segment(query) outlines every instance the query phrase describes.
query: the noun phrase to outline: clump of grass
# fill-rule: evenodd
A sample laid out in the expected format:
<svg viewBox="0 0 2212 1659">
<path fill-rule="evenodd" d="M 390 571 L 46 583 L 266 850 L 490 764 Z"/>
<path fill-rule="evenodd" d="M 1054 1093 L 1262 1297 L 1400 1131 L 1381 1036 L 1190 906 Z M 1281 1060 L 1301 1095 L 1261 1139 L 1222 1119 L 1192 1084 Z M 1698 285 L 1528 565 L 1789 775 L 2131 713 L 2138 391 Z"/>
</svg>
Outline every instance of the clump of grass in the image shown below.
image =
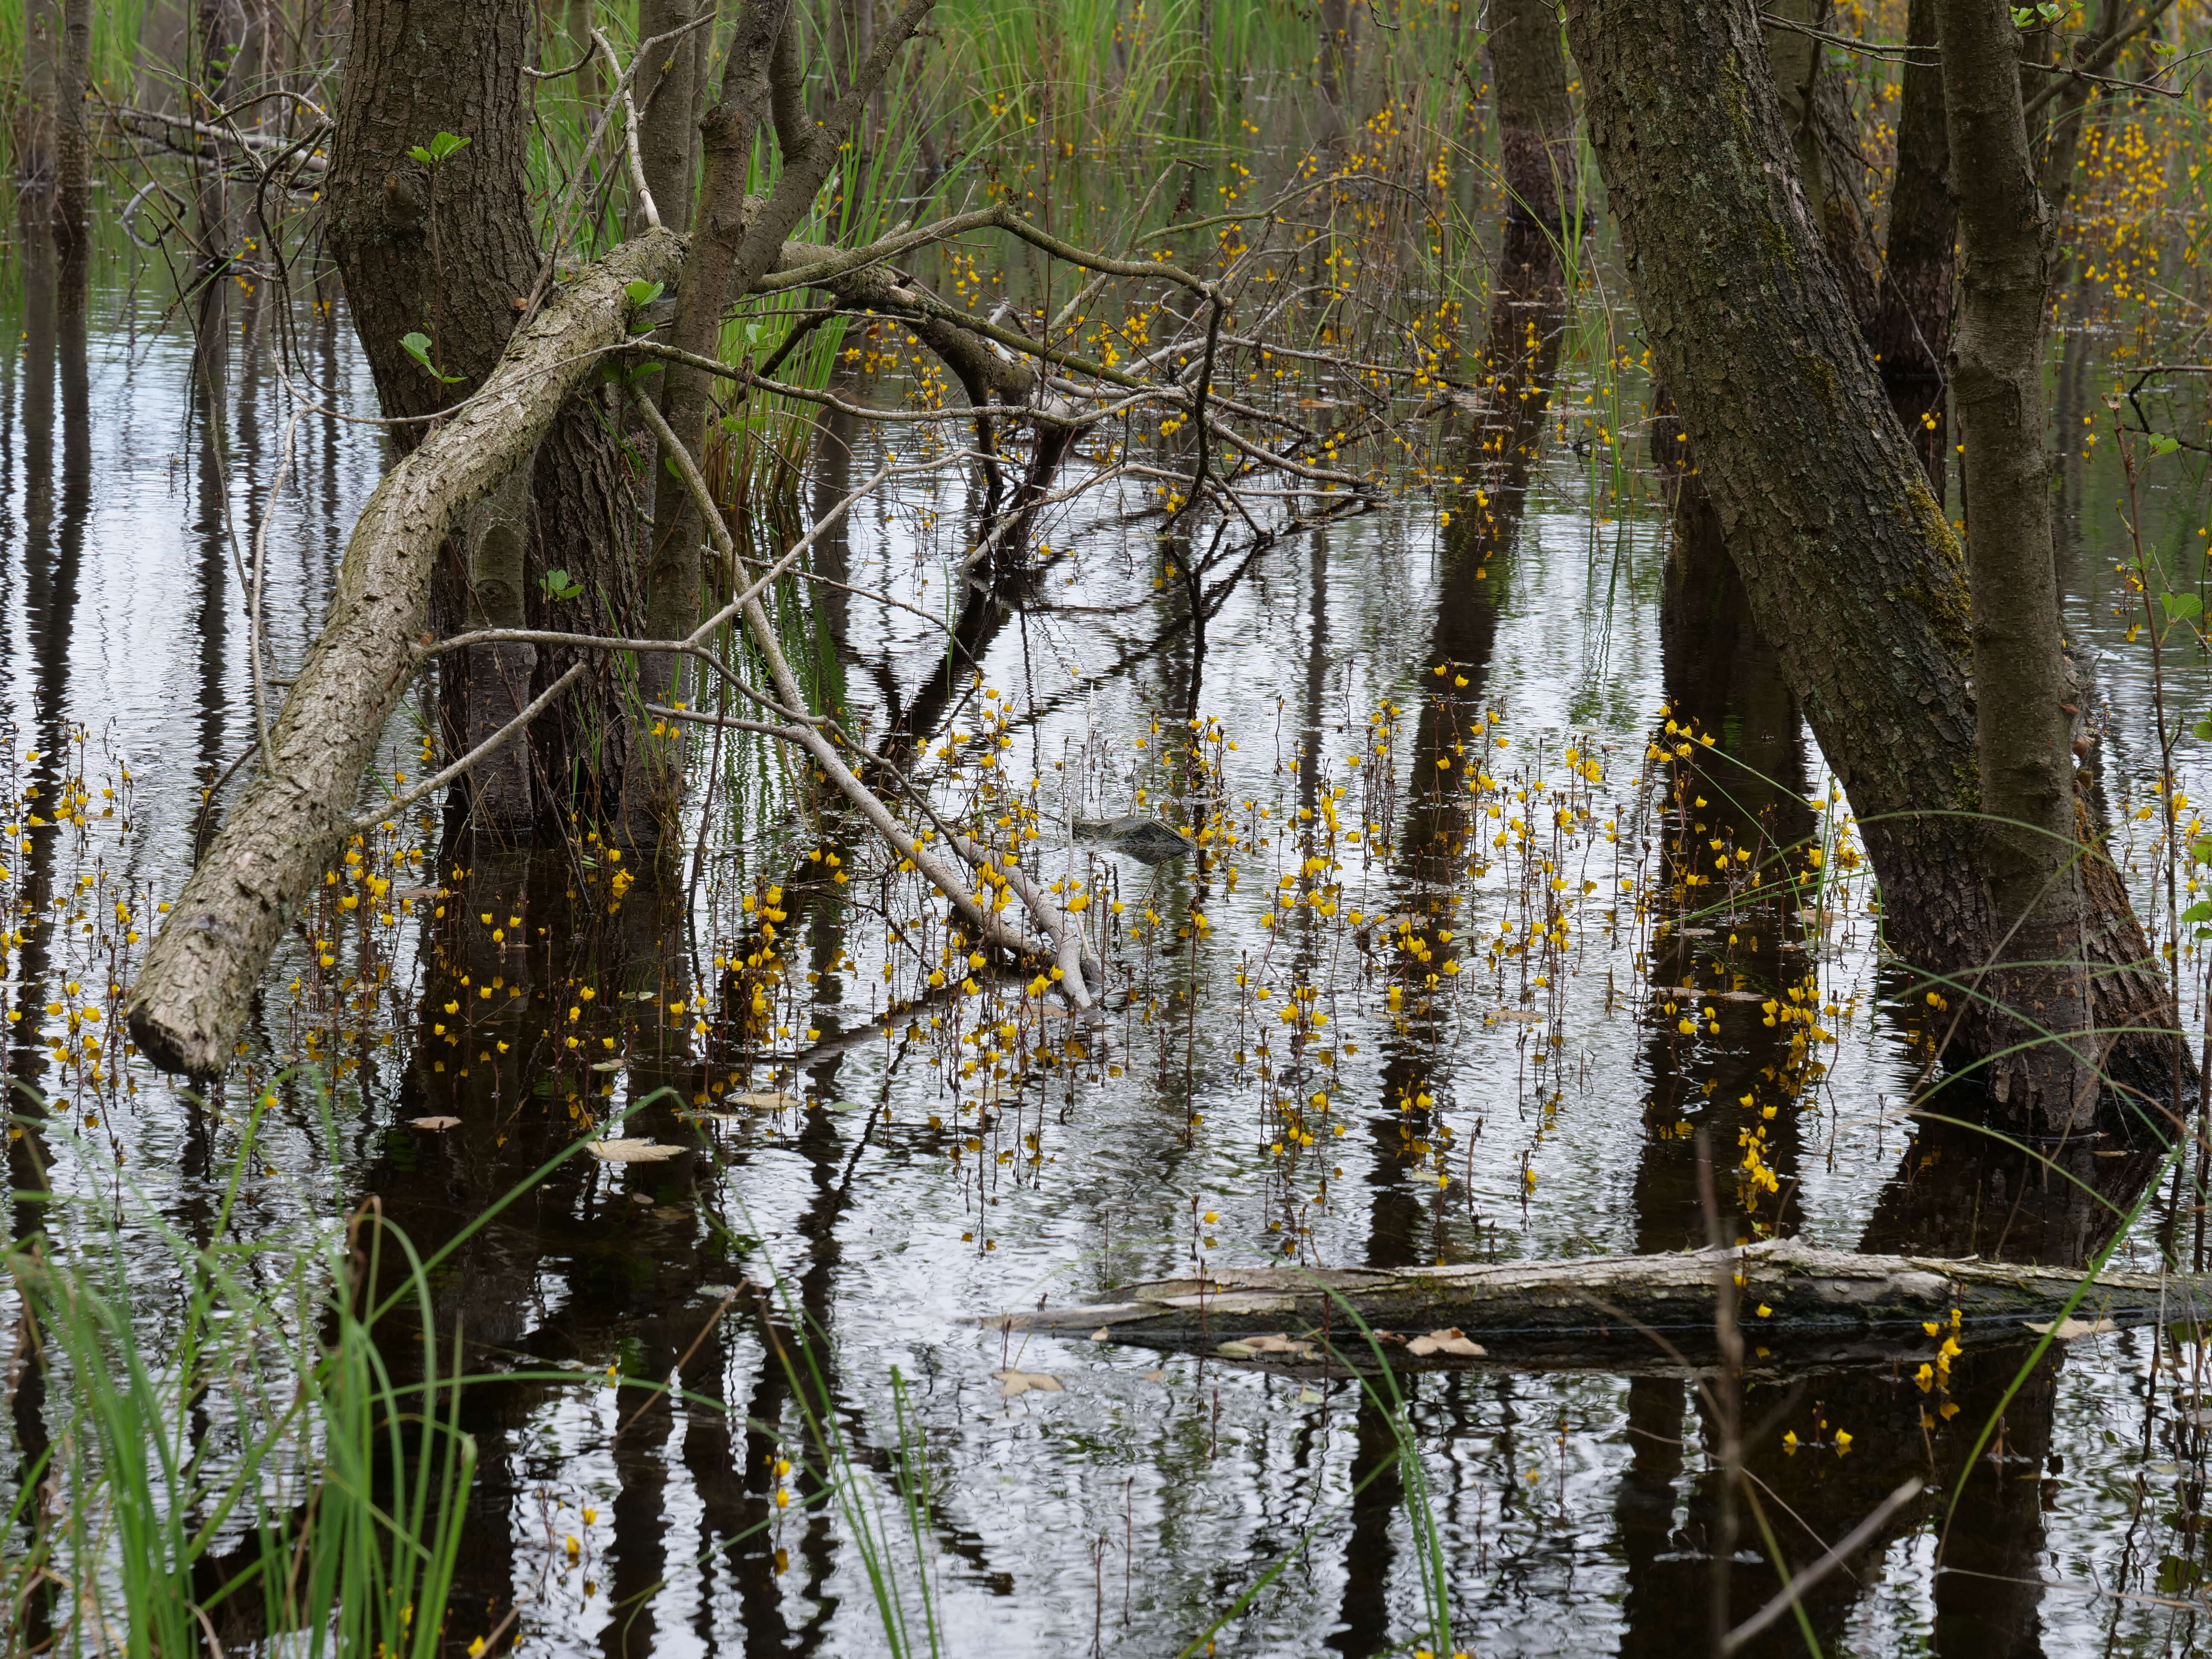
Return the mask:
<svg viewBox="0 0 2212 1659">
<path fill-rule="evenodd" d="M 21 1332 L 17 1385 L 45 1409 L 19 1411 L 0 1642 L 10 1650 L 186 1654 L 284 1632 L 296 1652 L 429 1656 L 439 1650 L 476 1451 L 457 1421 L 461 1377 L 440 1364 L 429 1278 L 411 1245 L 370 1210 L 303 1218 L 289 1229 L 249 1237 L 233 1224 L 242 1181 L 261 1160 L 257 1131 L 273 1096 L 262 1091 L 247 1120 L 213 1220 L 195 1237 L 82 1140 L 68 1143 L 65 1178 L 19 1198 L 19 1211 L 44 1219 L 4 1243 L 8 1323 Z M 397 1371 L 372 1333 L 379 1316 L 408 1302 L 425 1338 Z M 33 1146 L 53 1125 L 31 1115 L 16 1125 Z"/>
</svg>

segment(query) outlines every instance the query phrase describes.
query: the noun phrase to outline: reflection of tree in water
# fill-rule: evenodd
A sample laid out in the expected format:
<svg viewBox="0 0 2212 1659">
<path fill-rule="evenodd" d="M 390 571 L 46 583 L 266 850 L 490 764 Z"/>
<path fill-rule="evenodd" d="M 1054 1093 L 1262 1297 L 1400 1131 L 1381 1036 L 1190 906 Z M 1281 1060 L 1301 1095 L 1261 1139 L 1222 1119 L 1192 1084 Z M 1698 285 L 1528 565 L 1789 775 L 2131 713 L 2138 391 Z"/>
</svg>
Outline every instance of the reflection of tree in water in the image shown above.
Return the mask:
<svg viewBox="0 0 2212 1659">
<path fill-rule="evenodd" d="M 794 1497 L 778 1547 L 775 1457 L 802 1465 L 814 1455 L 795 1427 L 790 1370 L 801 1376 L 814 1410 L 834 1410 L 861 1462 L 884 1474 L 892 1458 L 874 1444 L 827 1342 L 856 1164 L 875 1120 L 849 1139 L 831 1111 L 842 1060 L 835 1049 L 810 1071 L 798 1133 L 781 1146 L 806 1160 L 814 1194 L 794 1224 L 806 1256 L 780 1299 L 745 1276 L 744 1245 L 732 1254 L 721 1179 L 678 1111 L 702 1096 L 708 1073 L 690 1049 L 692 1011 L 672 1015 L 690 981 L 665 943 L 681 935 L 678 894 L 641 882 L 614 912 L 578 881 L 562 848 L 495 857 L 456 838 L 441 851 L 441 867 L 471 862 L 426 946 L 417 1048 L 400 1084 L 397 1115 L 360 1184 L 421 1254 L 431 1254 L 583 1133 L 615 1092 L 637 1102 L 620 1132 L 687 1148 L 666 1161 L 614 1165 L 573 1156 L 463 1244 L 439 1271 L 434 1317 L 448 1352 L 457 1328 L 466 1345 L 463 1365 L 476 1371 L 617 1369 L 611 1537 L 592 1573 L 614 1615 L 603 1640 L 607 1654 L 647 1654 L 672 1633 L 655 1631 L 653 1601 L 664 1583 L 695 1583 L 696 1637 L 712 1641 L 719 1584 L 732 1588 L 748 1650 L 814 1651 L 828 1637 L 838 1535 L 828 1494 L 793 1475 Z M 542 1382 L 490 1380 L 464 1394 L 462 1429 L 476 1437 L 480 1461 L 454 1602 L 497 1619 L 542 1565 L 529 1547 L 540 1489 L 561 1473 L 541 1463 L 532 1428 L 564 1391 Z M 792 941 L 804 933 L 830 1036 L 845 919 L 838 895 L 793 896 Z M 696 1559 L 674 1553 L 666 1492 L 680 1424 L 683 1462 L 698 1499 Z M 422 1348 L 413 1304 L 402 1304 L 378 1334 L 388 1364 L 404 1378 Z M 938 1546 L 990 1577 L 978 1538 L 939 1521 Z M 620 1024 L 597 1020 L 588 1046 L 568 1048 L 586 986 L 597 1016 L 612 1000 Z M 592 1067 L 611 1029 L 628 1079 Z M 408 1119 L 446 1116 L 459 1125 L 434 1133 L 406 1127 Z M 795 1629 L 787 1609 L 795 1595 L 815 1610 Z M 740 1138 L 728 1158 L 741 1171 L 751 1155 Z M 495 944 L 481 915 L 510 925 Z M 804 1572 L 787 1586 L 784 1563 L 794 1558 Z M 715 1316 L 730 1288 L 738 1292 L 727 1317 Z M 750 1369 L 749 1392 L 728 1391 Z"/>
<path fill-rule="evenodd" d="M 1482 398 L 1462 442 L 1464 485 L 1447 498 L 1437 617 L 1419 672 L 1425 691 L 1416 718 L 1410 793 L 1393 860 L 1393 887 L 1428 956 L 1404 950 L 1393 967 L 1408 1011 L 1386 1042 L 1382 1093 L 1369 1121 L 1375 1141 L 1365 1266 L 1401 1267 L 1439 1259 L 1447 1219 L 1420 1168 L 1442 1127 L 1443 1062 L 1454 1035 L 1454 1021 L 1423 994 L 1425 972 L 1449 952 L 1439 933 L 1459 928 L 1458 896 L 1477 820 L 1467 781 L 1487 744 L 1483 696 L 1566 319 L 1564 275 L 1553 235 L 1520 211 L 1507 214 L 1481 368 Z M 1370 1393 L 1358 1407 L 1350 1483 L 1363 1489 L 1352 1500 L 1340 1627 L 1329 1645 L 1346 1654 L 1380 1651 L 1391 1629 L 1393 1534 L 1405 1496 L 1393 1462 L 1399 1446 L 1382 1404 Z M 1448 1379 L 1444 1413 L 1456 1424 L 1474 1410 L 1472 1379 Z M 1518 1495 L 1506 1492 L 1499 1499 L 1510 1514 Z"/>
</svg>

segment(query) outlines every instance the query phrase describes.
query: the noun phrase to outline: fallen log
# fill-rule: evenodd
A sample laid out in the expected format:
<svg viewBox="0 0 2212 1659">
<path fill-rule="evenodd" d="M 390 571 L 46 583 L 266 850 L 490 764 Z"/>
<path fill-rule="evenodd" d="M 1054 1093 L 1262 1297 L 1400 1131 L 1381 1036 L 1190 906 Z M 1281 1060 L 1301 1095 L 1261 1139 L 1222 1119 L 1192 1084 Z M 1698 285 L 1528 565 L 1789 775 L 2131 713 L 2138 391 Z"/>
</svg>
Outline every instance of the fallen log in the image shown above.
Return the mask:
<svg viewBox="0 0 2212 1659">
<path fill-rule="evenodd" d="M 418 667 L 431 580 L 440 550 L 468 507 L 489 495 L 532 453 L 563 404 L 628 333 L 628 283 L 672 279 L 684 252 L 680 237 L 656 229 L 617 247 L 568 285 L 513 339 L 485 385 L 382 479 L 359 516 L 340 568 L 331 611 L 270 733 L 264 763 L 177 899 L 129 994 L 129 1031 L 139 1048 L 162 1069 L 211 1077 L 228 1065 L 254 985 L 293 908 L 303 901 L 333 856 L 386 722 Z"/>
<path fill-rule="evenodd" d="M 1373 1367 L 1376 1346 L 1394 1367 L 1432 1368 L 1486 1362 L 1525 1369 L 1674 1370 L 1711 1364 L 1717 1355 L 1714 1322 L 1721 1288 L 1733 1288 L 1749 1364 L 1864 1363 L 1932 1355 L 1947 1340 L 1966 1347 L 2024 1340 L 2059 1319 L 2085 1274 L 2066 1268 L 1984 1261 L 1861 1255 L 1779 1239 L 1728 1250 L 1384 1270 L 1262 1267 L 1131 1285 L 1112 1302 L 1004 1314 L 981 1321 L 988 1329 L 1084 1334 L 1158 1349 L 1200 1351 L 1273 1366 Z M 2062 1339 L 2153 1322 L 2212 1322 L 2212 1278 L 2116 1271 L 2096 1276 L 2057 1331 Z"/>
</svg>

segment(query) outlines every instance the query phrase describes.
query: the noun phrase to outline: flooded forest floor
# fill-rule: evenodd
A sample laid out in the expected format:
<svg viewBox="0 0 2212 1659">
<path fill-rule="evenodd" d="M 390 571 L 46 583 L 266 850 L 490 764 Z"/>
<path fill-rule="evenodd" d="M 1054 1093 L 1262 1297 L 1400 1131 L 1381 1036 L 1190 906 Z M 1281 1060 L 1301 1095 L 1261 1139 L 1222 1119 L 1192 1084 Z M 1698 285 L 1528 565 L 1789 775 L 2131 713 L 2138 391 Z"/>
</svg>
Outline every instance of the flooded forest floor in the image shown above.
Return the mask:
<svg viewBox="0 0 2212 1659">
<path fill-rule="evenodd" d="M 1503 421 L 1439 398 L 1362 428 L 1360 508 L 1306 501 L 1308 528 L 1195 517 L 1161 534 L 1161 477 L 1130 469 L 1043 511 L 1018 580 L 973 581 L 970 471 L 916 475 L 862 499 L 783 595 L 778 620 L 820 704 L 1058 893 L 1073 893 L 1110 983 L 1103 1007 L 1076 1015 L 1046 981 L 990 965 L 807 768 L 765 738 L 698 738 L 687 845 L 669 861 L 626 855 L 587 824 L 563 842 L 502 845 L 435 802 L 356 836 L 278 952 L 234 1066 L 204 1092 L 164 1080 L 128 1051 L 116 1011 L 253 737 L 241 549 L 265 543 L 275 690 L 313 638 L 343 540 L 383 465 L 373 392 L 342 301 L 296 304 L 240 277 L 191 329 L 127 246 L 102 250 L 87 297 L 32 234 L 10 249 L 8 302 L 21 348 L 0 360 L 0 888 L 40 925 L 7 956 L 11 1234 L 44 1228 L 104 1266 L 156 1394 L 196 1285 L 221 1255 L 267 1319 L 270 1367 L 182 1407 L 186 1445 L 219 1476 L 374 1213 L 426 1275 L 376 1326 L 393 1375 L 476 1378 L 441 1407 L 471 1439 L 445 1643 L 537 1653 L 1401 1653 L 1449 1640 L 1481 1655 L 1696 1651 L 1723 1584 L 1739 1618 L 1917 1475 L 1929 1484 L 1747 1650 L 1844 1654 L 2196 1651 L 2205 1640 L 2208 1351 L 2190 1325 L 2089 1333 L 2027 1364 L 2034 1338 L 1875 1364 L 1767 1364 L 1747 1309 L 1741 1421 L 1758 1518 L 1723 1500 L 1714 1472 L 1723 1425 L 1709 1370 L 1673 1362 L 1404 1370 L 1388 1387 L 1323 1366 L 1005 1331 L 989 1316 L 1260 1264 L 1372 1267 L 1679 1250 L 1794 1237 L 1838 1249 L 2203 1269 L 2202 1170 L 2153 1146 L 1994 1143 L 1973 1128 L 1971 1085 L 1931 1088 L 1931 1036 L 1947 1013 L 1883 952 L 1879 900 L 1836 787 L 1654 416 L 1635 321 L 1601 232 L 1553 293 L 1471 293 L 1431 307 L 1436 338 L 1522 350 Z M 2084 255 L 2053 337 L 2063 570 L 2114 855 L 2155 941 L 2178 951 L 2192 1042 L 2202 1035 L 2205 959 L 2186 921 L 2198 867 L 2166 840 L 2155 709 L 2202 717 L 2212 683 L 2172 596 L 2202 596 L 2211 520 L 2203 453 L 2153 454 L 2130 412 L 2202 435 L 2203 380 L 2145 382 L 2199 306 L 2196 230 L 2154 227 L 2141 250 Z M 942 454 L 956 434 L 831 411 L 719 458 L 768 534 L 795 535 L 893 457 Z M 85 1377 L 7 1361 L 0 1492 L 72 1431 Z M 944 402 L 896 329 L 854 331 L 830 386 L 876 406 Z M 426 702 L 410 699 L 363 808 L 442 764 Z M 1158 420 L 1092 439 L 1069 464 L 1188 468 Z M 2161 258 L 2194 301 L 2150 316 L 2111 278 Z M 1318 373 L 1300 390 L 1316 424 L 1340 424 L 1369 392 Z M 2171 756 L 2184 831 L 2212 782 L 2187 734 Z M 208 1583 L 251 1540 L 250 1504 L 210 1524 Z M 256 1598 L 210 1614 L 227 1647 L 268 1642 Z M 939 283 L 1022 287 L 956 250 Z M 252 1470 L 267 1512 L 299 1501 L 283 1468 Z M 322 413 L 294 410 L 283 353 L 312 374 Z M 1092 826 L 1154 819 L 1179 833 L 1158 848 Z"/>
</svg>

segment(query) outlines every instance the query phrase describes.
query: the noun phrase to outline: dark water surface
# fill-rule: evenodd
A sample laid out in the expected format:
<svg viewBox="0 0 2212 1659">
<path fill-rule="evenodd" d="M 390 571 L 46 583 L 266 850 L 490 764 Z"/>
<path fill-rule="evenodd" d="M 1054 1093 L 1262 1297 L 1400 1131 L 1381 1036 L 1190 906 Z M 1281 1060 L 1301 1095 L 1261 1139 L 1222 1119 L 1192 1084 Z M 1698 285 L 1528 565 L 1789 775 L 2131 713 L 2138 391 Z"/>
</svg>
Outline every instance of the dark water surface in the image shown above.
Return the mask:
<svg viewBox="0 0 2212 1659">
<path fill-rule="evenodd" d="M 1590 448 L 1596 390 L 1572 369 L 1518 431 L 1539 450 L 1442 524 L 1438 501 L 1411 493 L 1249 556 L 1228 538 L 1205 571 L 1202 634 L 1164 565 L 1145 485 L 1128 479 L 1037 532 L 1056 555 L 1025 595 L 969 609 L 963 637 L 983 666 L 946 683 L 941 631 L 975 502 L 957 473 L 864 504 L 817 567 L 916 610 L 823 589 L 821 681 L 879 737 L 902 721 L 962 802 L 987 769 L 1041 815 L 1036 870 L 1098 891 L 1117 982 L 1132 988 L 1101 1025 L 1050 1013 L 1016 981 L 945 987 L 921 910 L 835 819 L 812 829 L 804 785 L 775 758 L 732 745 L 702 844 L 705 890 L 689 911 L 647 874 L 610 913 L 614 866 L 574 852 L 447 841 L 423 812 L 376 840 L 418 848 L 374 935 L 366 912 L 311 921 L 272 967 L 244 1066 L 337 1067 L 331 1134 L 306 1072 L 275 1088 L 239 1230 L 301 1237 L 371 1194 L 428 1250 L 594 1124 L 690 1150 L 658 1163 L 570 1159 L 478 1233 L 440 1279 L 485 1367 L 572 1377 L 484 1384 L 467 1397 L 482 1468 L 450 1626 L 455 1651 L 517 1602 L 531 1652 L 867 1654 L 886 1649 L 848 1514 L 811 1472 L 789 1355 L 835 1401 L 841 1477 L 879 1506 L 918 1620 L 894 1478 L 894 1369 L 933 1504 L 928 1564 L 945 1652 L 1178 1653 L 1279 1559 L 1297 1559 L 1221 1633 L 1219 1652 L 1374 1654 L 1425 1640 L 1422 1571 L 1386 1413 L 1344 1380 L 1084 1341 L 1006 1335 L 973 1322 L 1191 1266 L 1405 1264 L 1684 1249 L 1707 1236 L 1696 1151 L 1710 1145 L 1729 1225 L 1826 1245 L 2081 1262 L 2161 1167 L 2156 1157 L 2078 1146 L 2069 1183 L 1971 1135 L 1904 1113 L 1923 1066 L 1923 1008 L 1884 970 L 1846 814 L 1693 501 L 1678 520 L 1645 434 Z M 325 603 L 352 515 L 380 474 L 374 428 L 310 415 L 272 502 L 292 409 L 257 298 L 233 289 L 198 362 L 152 300 L 101 285 L 73 308 L 49 259 L 21 261 L 21 344 L 0 387 L 0 692 L 17 783 L 52 800 L 82 751 L 88 822 L 25 827 L 16 896 L 67 919 L 8 958 L 11 1078 L 52 1091 L 83 1139 L 44 1138 L 67 1190 L 136 1184 L 169 1224 L 204 1229 L 253 1089 L 235 1080 L 203 1105 L 126 1066 L 106 1085 L 52 1048 L 64 984 L 128 980 L 106 915 L 180 884 L 203 791 L 250 744 L 243 566 L 266 514 L 272 673 L 298 663 Z M 1939 1488 L 1895 1518 L 1806 1608 L 1826 1651 L 1958 1654 L 2191 1651 L 2200 1643 L 2203 1349 L 2143 1331 L 2088 1336 L 2038 1364 L 2002 1407 L 2002 1431 L 1954 1486 L 2026 1344 L 1973 1351 L 1927 1429 L 1915 1364 L 1759 1375 L 1747 1455 L 1784 1555 L 1802 1565 L 1910 1474 Z M 1638 1373 L 1460 1370 L 1404 1381 L 1458 1645 L 1486 1655 L 1698 1650 L 1714 1589 L 1711 1413 L 1656 1354 Z M 2093 673 L 2101 766 L 2138 891 L 2148 897 L 2154 825 L 2133 817 L 2157 775 L 2146 647 L 2128 636 L 2110 439 L 2067 468 L 2070 626 Z M 1826 849 L 1829 916 L 1726 902 L 1668 933 L 1656 877 L 1810 840 Z M 1148 866 L 1066 837 L 1067 817 L 1151 811 L 1212 824 L 1206 858 Z M 301 343 L 331 408 L 368 413 L 374 394 L 341 312 Z M 2176 471 L 2145 495 L 2144 526 L 2200 571 L 2198 474 Z M 2114 1261 L 2153 1267 L 2170 1240 L 2186 1261 L 2197 1213 L 2160 1189 Z M 2102 422 L 2094 341 L 2069 337 L 2057 378 L 2062 430 Z M 887 441 L 831 426 L 817 507 L 866 473 Z M 1749 1520 L 1729 1593 L 1739 1618 L 1778 1582 Z M 731 978 L 783 910 L 781 983 Z M 411 705 L 394 720 L 392 770 L 420 769 Z M 1005 1398 L 994 1372 L 1012 1366 L 1062 1385 Z M 2203 703 L 2193 659 L 2168 663 L 2178 704 Z M 1720 753 L 1653 758 L 1690 724 Z M 173 1297 L 149 1249 L 150 1330 Z M 1804 1651 L 1790 1619 L 1752 1651 Z"/>
</svg>

